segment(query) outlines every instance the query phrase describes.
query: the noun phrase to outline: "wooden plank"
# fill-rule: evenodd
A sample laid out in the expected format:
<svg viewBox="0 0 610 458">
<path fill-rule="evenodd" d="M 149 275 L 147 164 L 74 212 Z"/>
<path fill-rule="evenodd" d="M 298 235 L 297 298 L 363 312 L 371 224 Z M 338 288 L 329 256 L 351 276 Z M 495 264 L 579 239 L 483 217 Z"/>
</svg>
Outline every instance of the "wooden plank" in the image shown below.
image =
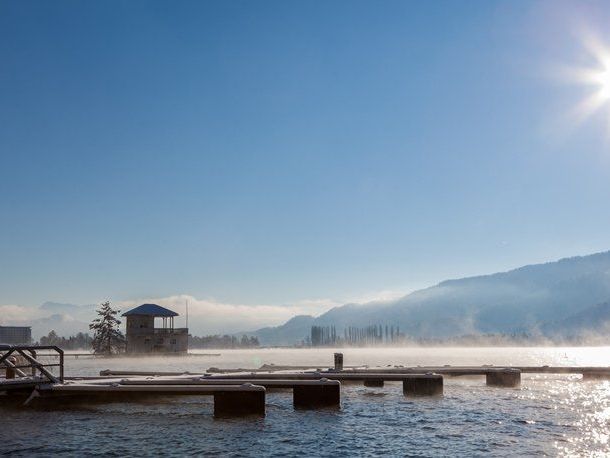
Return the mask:
<svg viewBox="0 0 610 458">
<path fill-rule="evenodd" d="M 203 373 L 192 373 L 187 371 L 181 372 L 155 371 L 118 371 L 108 369 L 100 371 L 99 375 L 102 376 L 168 376 L 191 375 L 203 375 Z"/>
<path fill-rule="evenodd" d="M 317 380 L 324 378 L 329 380 L 346 381 L 385 380 L 383 381 L 402 381 L 407 378 L 423 378 L 429 376 L 426 374 L 394 374 L 372 373 L 363 374 L 353 373 L 325 372 L 321 373 L 317 372 L 309 373 L 281 373 L 263 374 L 257 373 L 253 374 L 223 375 L 217 375 L 206 377 L 206 379 L 226 380 L 245 379 L 256 381 L 258 384 L 258 380 L 306 380 Z"/>
<path fill-rule="evenodd" d="M 273 371 L 264 372 L 259 370 L 246 372 L 210 374 L 209 376 L 225 378 L 261 378 L 268 379 L 275 378 L 298 379 L 308 379 L 324 377 L 341 380 L 365 380 L 366 376 L 374 376 L 388 380 L 401 380 L 401 375 L 410 375 L 432 373 L 453 376 L 465 376 L 474 375 L 485 376 L 491 371 L 502 369 L 517 369 L 524 373 L 567 374 L 579 374 L 586 373 L 603 375 L 610 374 L 610 367 L 562 366 L 498 366 L 486 365 L 484 366 L 436 366 L 393 368 L 350 369 L 341 371 L 330 370 L 326 371 L 302 371 L 285 373 Z M 208 375 L 203 373 L 198 374 L 186 372 L 116 371 L 108 369 L 100 372 L 100 376 L 159 376 Z"/>
<path fill-rule="evenodd" d="M 474 366 L 425 366 L 394 368 L 372 368 L 362 369 L 344 370 L 343 373 L 420 373 L 431 372 L 452 375 L 485 375 L 489 370 L 498 369 L 519 369 L 523 373 L 541 373 L 564 374 L 579 374 L 585 372 L 610 372 L 610 367 L 602 366 L 593 367 L 583 366 L 496 366 L 492 365 Z"/>
<path fill-rule="evenodd" d="M 311 380 L 303 380 L 251 379 L 223 379 L 207 378 L 198 380 L 176 379 L 136 380 L 125 379 L 120 381 L 120 385 L 144 385 L 165 386 L 169 385 L 178 386 L 190 385 L 191 386 L 217 386 L 252 383 L 269 388 L 292 388 L 296 386 L 329 386 L 340 385 L 340 381 L 336 380 L 327 380 L 323 379 Z"/>
<path fill-rule="evenodd" d="M 210 395 L 220 391 L 225 392 L 264 391 L 264 386 L 247 384 L 235 385 L 198 386 L 190 385 L 183 386 L 173 385 L 122 385 L 116 384 L 110 385 L 88 384 L 56 384 L 40 391 L 65 394 L 90 394 L 119 393 L 126 392 L 131 393 L 175 394 Z"/>
</svg>

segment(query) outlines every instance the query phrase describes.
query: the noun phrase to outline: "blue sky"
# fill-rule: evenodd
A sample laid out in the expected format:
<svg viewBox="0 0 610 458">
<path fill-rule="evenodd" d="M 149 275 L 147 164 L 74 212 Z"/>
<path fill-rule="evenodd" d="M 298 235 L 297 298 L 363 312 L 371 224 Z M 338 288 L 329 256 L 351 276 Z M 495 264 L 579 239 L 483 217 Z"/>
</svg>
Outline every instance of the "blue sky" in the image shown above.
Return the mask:
<svg viewBox="0 0 610 458">
<path fill-rule="evenodd" d="M 46 300 L 77 303 L 186 295 L 239 304 L 289 304 L 319 298 L 340 301 L 373 297 L 376 292 L 404 292 L 448 278 L 492 272 L 526 264 L 610 249 L 610 154 L 605 117 L 596 115 L 572 131 L 554 122 L 574 107 L 587 90 L 544 78 L 546 64 L 586 63 L 587 57 L 570 25 L 602 31 L 610 6 L 601 2 L 356 2 L 237 2 L 104 1 L 0 1 L 0 304 L 36 305 Z"/>
</svg>

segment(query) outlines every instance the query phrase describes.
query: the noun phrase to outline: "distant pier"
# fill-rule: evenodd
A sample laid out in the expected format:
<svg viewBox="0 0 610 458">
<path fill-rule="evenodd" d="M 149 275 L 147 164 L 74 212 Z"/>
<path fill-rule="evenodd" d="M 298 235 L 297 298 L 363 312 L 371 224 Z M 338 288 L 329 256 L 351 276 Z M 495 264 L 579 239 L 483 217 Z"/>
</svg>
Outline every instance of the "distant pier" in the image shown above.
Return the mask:
<svg viewBox="0 0 610 458">
<path fill-rule="evenodd" d="M 136 354 L 128 355 L 132 357 L 136 356 L 140 357 L 144 356 L 151 357 L 169 357 L 173 358 L 186 357 L 217 357 L 221 356 L 221 353 L 181 353 L 177 354 L 167 353 L 159 353 L 153 354 L 147 353 L 138 355 Z M 77 353 L 72 352 L 68 353 L 64 353 L 64 358 L 71 357 L 76 359 L 83 358 L 121 358 L 127 355 L 113 355 L 109 356 L 104 354 L 98 354 L 90 352 L 83 352 Z M 58 357 L 57 353 L 47 353 L 45 354 L 39 354 L 38 357 Z"/>
</svg>

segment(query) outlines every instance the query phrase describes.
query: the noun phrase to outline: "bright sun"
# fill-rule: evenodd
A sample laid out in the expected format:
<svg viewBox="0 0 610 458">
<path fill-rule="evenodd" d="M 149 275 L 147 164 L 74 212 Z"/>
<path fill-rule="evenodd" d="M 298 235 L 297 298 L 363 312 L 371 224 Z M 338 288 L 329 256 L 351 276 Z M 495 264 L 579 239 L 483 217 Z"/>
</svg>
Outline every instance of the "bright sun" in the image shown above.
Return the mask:
<svg viewBox="0 0 610 458">
<path fill-rule="evenodd" d="M 583 85 L 589 86 L 592 90 L 578 105 L 575 112 L 576 118 L 582 121 L 592 116 L 605 106 L 610 109 L 610 49 L 604 45 L 598 40 L 591 37 L 583 41 L 584 47 L 591 59 L 591 65 L 588 67 L 572 68 L 570 72 L 571 80 Z M 608 121 L 610 125 L 610 111 Z"/>
<path fill-rule="evenodd" d="M 610 69 L 604 69 L 599 75 L 599 83 L 600 87 L 599 92 L 599 96 L 604 99 L 610 99 Z"/>
</svg>

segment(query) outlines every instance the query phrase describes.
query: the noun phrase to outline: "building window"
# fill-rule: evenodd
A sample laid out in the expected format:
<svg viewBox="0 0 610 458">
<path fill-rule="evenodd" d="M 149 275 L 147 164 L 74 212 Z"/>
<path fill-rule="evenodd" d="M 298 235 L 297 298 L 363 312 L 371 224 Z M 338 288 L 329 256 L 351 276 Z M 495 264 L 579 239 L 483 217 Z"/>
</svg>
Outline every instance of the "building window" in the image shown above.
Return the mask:
<svg viewBox="0 0 610 458">
<path fill-rule="evenodd" d="M 163 344 L 164 340 L 163 342 L 163 338 L 159 338 L 156 340 L 156 344 L 160 345 Z"/>
<path fill-rule="evenodd" d="M 173 346 L 174 345 L 176 344 L 176 339 L 171 339 L 170 342 Z"/>
</svg>

